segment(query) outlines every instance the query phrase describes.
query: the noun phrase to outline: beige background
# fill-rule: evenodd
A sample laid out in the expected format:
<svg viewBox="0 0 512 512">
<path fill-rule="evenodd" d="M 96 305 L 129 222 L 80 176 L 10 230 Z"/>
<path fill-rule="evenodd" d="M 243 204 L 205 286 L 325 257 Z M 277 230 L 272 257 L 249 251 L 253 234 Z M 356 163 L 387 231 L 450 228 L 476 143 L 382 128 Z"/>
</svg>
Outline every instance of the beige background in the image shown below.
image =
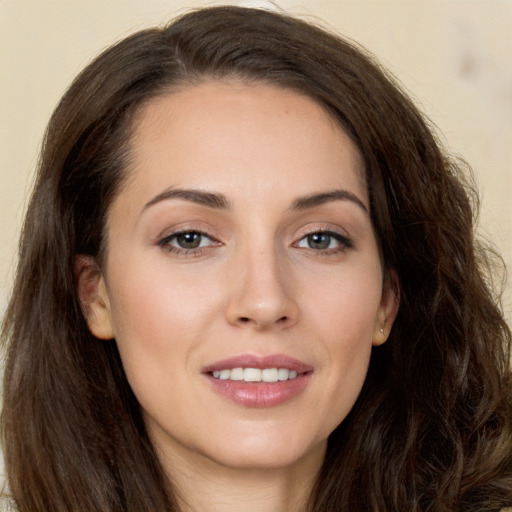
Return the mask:
<svg viewBox="0 0 512 512">
<path fill-rule="evenodd" d="M 347 1 L 325 0 L 278 0 L 279 8 L 313 20 L 317 18 L 366 46 L 397 76 L 438 127 L 447 146 L 467 159 L 474 168 L 483 198 L 481 231 L 493 239 L 512 269 L 512 0 L 413 0 Z M 0 236 L 0 317 L 8 296 L 15 264 L 15 249 L 44 127 L 56 103 L 77 72 L 103 48 L 137 29 L 163 22 L 191 7 L 220 2 L 141 0 L 136 1 L 120 0 L 0 0 Z M 506 295 L 507 318 L 512 318 L 512 288 L 509 282 Z M 271 2 L 228 2 L 240 5 L 269 5 Z"/>
<path fill-rule="evenodd" d="M 278 0 L 279 7 L 291 13 L 322 22 L 367 47 L 398 77 L 443 134 L 442 139 L 452 151 L 465 157 L 474 169 L 482 195 L 481 232 L 492 239 L 502 252 L 508 266 L 512 270 L 512 0 L 358 0 Z M 0 240 L 0 319 L 8 297 L 15 265 L 17 240 L 45 125 L 55 105 L 70 82 L 80 69 L 102 49 L 135 30 L 164 22 L 189 8 L 218 2 L 170 0 L 0 0 Z M 512 285 L 509 281 L 505 296 L 507 316 L 512 321 Z M 240 5 L 267 5 L 271 2 L 224 1 Z"/>
</svg>

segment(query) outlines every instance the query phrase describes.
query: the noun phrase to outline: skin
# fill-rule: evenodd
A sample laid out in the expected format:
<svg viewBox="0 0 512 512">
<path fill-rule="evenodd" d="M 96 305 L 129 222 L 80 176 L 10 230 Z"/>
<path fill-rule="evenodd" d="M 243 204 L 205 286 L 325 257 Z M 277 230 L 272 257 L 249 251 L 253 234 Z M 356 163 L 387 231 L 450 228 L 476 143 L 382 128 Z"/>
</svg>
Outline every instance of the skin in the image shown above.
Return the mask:
<svg viewBox="0 0 512 512">
<path fill-rule="evenodd" d="M 289 90 L 262 84 L 231 83 L 205 82 L 152 100 L 140 111 L 132 141 L 132 158 L 125 185 L 112 203 L 107 220 L 107 254 L 102 270 L 90 258 L 81 258 L 80 295 L 87 307 L 89 328 L 97 338 L 116 339 L 127 377 L 143 409 L 149 434 L 180 496 L 183 510 L 210 511 L 264 511 L 301 510 L 324 458 L 327 437 L 349 412 L 363 386 L 372 347 L 386 341 L 396 314 L 397 302 L 393 287 L 384 286 L 378 245 L 370 219 L 368 193 L 362 177 L 362 159 L 355 145 L 326 112 L 311 99 Z M 202 371 L 205 366 L 239 354 L 284 354 L 313 366 L 313 373 L 305 389 L 291 400 L 273 407 L 254 408 L 238 405 L 215 391 Z M 228 205 L 222 208 L 199 204 L 190 194 L 172 195 L 178 188 L 223 195 Z M 205 232 L 199 248 L 185 250 L 173 234 L 182 230 Z M 330 191 L 345 191 L 343 196 L 297 208 L 298 199 Z M 331 232 L 328 248 L 318 248 L 307 235 Z"/>
</svg>

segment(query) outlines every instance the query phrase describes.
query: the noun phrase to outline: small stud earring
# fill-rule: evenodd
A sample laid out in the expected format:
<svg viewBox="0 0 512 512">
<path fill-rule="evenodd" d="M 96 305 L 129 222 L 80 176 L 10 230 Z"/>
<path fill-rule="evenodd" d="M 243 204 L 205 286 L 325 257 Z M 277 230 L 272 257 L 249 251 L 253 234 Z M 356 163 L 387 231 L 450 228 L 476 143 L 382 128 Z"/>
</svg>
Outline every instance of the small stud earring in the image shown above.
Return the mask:
<svg viewBox="0 0 512 512">
<path fill-rule="evenodd" d="M 384 332 L 384 329 L 382 328 L 381 327 L 380 331 L 383 335 Z"/>
</svg>

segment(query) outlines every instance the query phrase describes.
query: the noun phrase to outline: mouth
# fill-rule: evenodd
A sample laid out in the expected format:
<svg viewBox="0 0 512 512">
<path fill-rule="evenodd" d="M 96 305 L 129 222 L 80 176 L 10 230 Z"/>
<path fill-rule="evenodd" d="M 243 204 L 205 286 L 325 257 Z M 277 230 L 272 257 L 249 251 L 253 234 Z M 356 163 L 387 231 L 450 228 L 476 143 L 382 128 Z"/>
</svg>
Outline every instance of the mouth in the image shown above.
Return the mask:
<svg viewBox="0 0 512 512">
<path fill-rule="evenodd" d="M 262 369 L 256 368 L 247 368 L 237 367 L 237 368 L 217 370 L 210 373 L 215 378 L 221 380 L 225 380 L 251 382 L 264 382 L 271 383 L 292 380 L 303 374 L 299 374 L 297 371 L 285 368 L 266 368 Z"/>
<path fill-rule="evenodd" d="M 220 361 L 203 369 L 203 373 L 207 378 L 214 391 L 238 405 L 256 408 L 271 407 L 285 403 L 294 398 L 305 390 L 313 373 L 313 367 L 307 364 L 284 355 L 265 356 L 243 355 Z"/>
</svg>

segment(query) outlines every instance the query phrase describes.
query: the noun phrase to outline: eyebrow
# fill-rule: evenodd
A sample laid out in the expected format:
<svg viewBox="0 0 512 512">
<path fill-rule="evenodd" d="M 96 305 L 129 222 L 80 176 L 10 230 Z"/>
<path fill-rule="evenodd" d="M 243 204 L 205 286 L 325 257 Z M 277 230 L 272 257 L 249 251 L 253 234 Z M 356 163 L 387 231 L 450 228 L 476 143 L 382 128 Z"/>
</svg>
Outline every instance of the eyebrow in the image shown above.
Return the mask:
<svg viewBox="0 0 512 512">
<path fill-rule="evenodd" d="M 193 189 L 186 189 L 170 188 L 159 194 L 153 198 L 144 206 L 143 211 L 160 202 L 172 199 L 181 199 L 216 209 L 226 209 L 230 208 L 230 204 L 227 198 L 222 194 Z"/>
<path fill-rule="evenodd" d="M 174 199 L 180 199 L 215 209 L 228 209 L 232 206 L 226 196 L 220 193 L 216 193 L 193 189 L 170 188 L 157 195 L 144 205 L 142 212 L 154 205 L 163 201 Z M 362 209 L 365 213 L 369 213 L 368 209 L 364 203 L 353 193 L 342 189 L 335 190 L 303 196 L 295 200 L 290 207 L 291 210 L 304 210 L 325 204 L 334 201 L 349 201 L 355 204 Z"/>
<path fill-rule="evenodd" d="M 355 204 L 362 209 L 366 214 L 370 213 L 367 207 L 354 193 L 341 189 L 334 190 L 320 193 L 317 193 L 299 198 L 294 201 L 291 207 L 292 210 L 303 210 L 319 206 L 332 201 L 349 201 Z"/>
</svg>

